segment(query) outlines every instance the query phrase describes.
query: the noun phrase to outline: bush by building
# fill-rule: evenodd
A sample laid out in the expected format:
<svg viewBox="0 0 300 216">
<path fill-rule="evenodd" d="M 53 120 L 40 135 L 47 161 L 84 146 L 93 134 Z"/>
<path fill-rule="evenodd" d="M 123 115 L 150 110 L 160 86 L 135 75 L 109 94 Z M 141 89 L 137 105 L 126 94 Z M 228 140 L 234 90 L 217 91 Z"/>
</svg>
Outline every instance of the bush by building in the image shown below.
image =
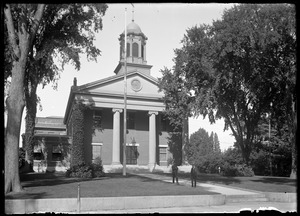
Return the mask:
<svg viewBox="0 0 300 216">
<path fill-rule="evenodd" d="M 102 161 L 100 157 L 97 157 L 94 162 L 90 164 L 85 164 L 84 162 L 80 164 L 73 166 L 69 169 L 66 171 L 65 175 L 66 177 L 81 178 L 92 178 L 105 176 L 104 170 L 103 168 Z"/>
</svg>

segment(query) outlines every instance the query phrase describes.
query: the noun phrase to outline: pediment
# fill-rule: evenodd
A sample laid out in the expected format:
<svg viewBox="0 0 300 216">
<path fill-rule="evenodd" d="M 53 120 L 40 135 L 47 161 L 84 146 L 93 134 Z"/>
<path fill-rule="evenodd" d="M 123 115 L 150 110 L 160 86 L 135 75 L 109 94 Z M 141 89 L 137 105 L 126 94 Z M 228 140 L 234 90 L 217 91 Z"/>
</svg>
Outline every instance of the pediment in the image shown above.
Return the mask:
<svg viewBox="0 0 300 216">
<path fill-rule="evenodd" d="M 142 73 L 138 71 L 132 71 L 127 74 L 127 95 L 140 96 L 159 97 L 163 97 L 163 92 L 159 92 L 158 83 L 157 79 L 151 76 Z M 77 92 L 96 94 L 99 93 L 99 94 L 103 93 L 108 94 L 110 93 L 115 95 L 117 94 L 124 95 L 124 75 L 116 75 L 77 87 Z"/>
</svg>

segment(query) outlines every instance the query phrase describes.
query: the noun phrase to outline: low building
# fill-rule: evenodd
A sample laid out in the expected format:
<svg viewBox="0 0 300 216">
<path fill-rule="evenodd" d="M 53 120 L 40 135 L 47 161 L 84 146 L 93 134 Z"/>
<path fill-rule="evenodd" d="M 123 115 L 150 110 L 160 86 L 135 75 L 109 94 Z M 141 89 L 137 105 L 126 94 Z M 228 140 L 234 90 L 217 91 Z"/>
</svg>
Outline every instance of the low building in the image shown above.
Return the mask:
<svg viewBox="0 0 300 216">
<path fill-rule="evenodd" d="M 69 150 L 70 148 L 69 137 L 66 131 L 66 127 L 63 122 L 63 117 L 37 117 L 35 122 L 34 135 L 36 145 L 34 147 L 34 161 L 33 168 L 35 172 L 58 171 L 66 171 L 69 167 L 69 163 L 68 158 L 70 158 Z"/>
</svg>

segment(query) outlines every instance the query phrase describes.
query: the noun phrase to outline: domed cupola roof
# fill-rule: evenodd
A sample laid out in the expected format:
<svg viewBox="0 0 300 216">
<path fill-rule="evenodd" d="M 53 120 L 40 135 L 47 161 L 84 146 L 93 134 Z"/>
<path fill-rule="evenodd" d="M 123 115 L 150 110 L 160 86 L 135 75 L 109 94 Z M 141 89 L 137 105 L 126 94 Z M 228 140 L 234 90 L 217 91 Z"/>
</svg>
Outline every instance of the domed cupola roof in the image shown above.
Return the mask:
<svg viewBox="0 0 300 216">
<path fill-rule="evenodd" d="M 131 35 L 132 33 L 132 35 L 141 36 L 145 39 L 147 40 L 147 38 L 143 32 L 142 33 L 141 29 L 138 24 L 135 23 L 133 19 L 131 23 L 127 25 L 127 35 Z M 123 37 L 121 36 L 124 35 L 125 31 L 123 31 L 123 33 L 119 36 Z"/>
<path fill-rule="evenodd" d="M 136 34 L 140 34 L 142 33 L 141 29 L 136 23 L 132 21 L 131 23 L 127 25 L 127 32 L 128 34 L 132 33 Z"/>
</svg>

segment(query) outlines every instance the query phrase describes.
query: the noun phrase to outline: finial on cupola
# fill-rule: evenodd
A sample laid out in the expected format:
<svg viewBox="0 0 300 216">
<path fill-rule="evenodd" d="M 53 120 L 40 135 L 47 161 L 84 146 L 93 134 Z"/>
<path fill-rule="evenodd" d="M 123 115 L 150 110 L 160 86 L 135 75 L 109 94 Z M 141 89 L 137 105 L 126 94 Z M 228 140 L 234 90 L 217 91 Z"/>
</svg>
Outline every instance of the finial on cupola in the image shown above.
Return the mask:
<svg viewBox="0 0 300 216">
<path fill-rule="evenodd" d="M 74 77 L 73 84 L 73 86 L 77 86 L 77 79 L 78 78 Z"/>
<path fill-rule="evenodd" d="M 132 11 L 132 22 L 134 22 L 134 6 L 131 2 L 132 8 L 133 6 Z"/>
</svg>

